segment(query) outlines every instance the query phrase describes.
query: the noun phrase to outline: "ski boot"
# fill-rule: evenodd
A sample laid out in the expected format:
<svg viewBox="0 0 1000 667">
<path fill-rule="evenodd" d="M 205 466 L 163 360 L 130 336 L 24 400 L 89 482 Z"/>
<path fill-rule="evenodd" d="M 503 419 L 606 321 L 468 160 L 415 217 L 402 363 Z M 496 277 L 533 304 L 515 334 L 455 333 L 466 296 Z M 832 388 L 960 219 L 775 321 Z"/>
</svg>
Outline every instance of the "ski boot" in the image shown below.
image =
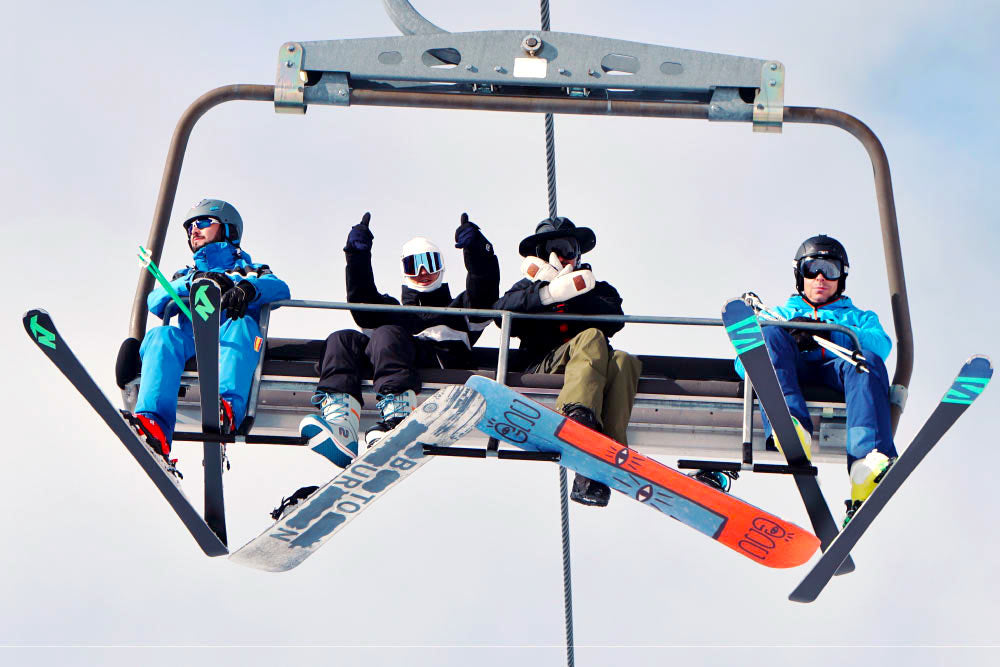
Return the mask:
<svg viewBox="0 0 1000 667">
<path fill-rule="evenodd" d="M 416 405 L 416 396 L 413 390 L 409 389 L 397 394 L 379 394 L 376 406 L 380 412 L 381 420 L 368 429 L 365 434 L 366 448 L 370 449 L 390 431 L 394 428 L 413 411 Z"/>
<path fill-rule="evenodd" d="M 236 428 L 234 421 L 234 415 L 232 407 L 228 400 L 220 397 L 220 416 L 219 420 L 221 433 L 225 435 L 231 434 L 235 432 Z"/>
<path fill-rule="evenodd" d="M 291 511 L 293 507 L 303 500 L 307 498 L 319 488 L 318 486 L 307 486 L 299 489 L 290 496 L 282 499 L 278 507 L 270 512 L 270 516 L 273 520 L 278 521 L 286 514 Z"/>
<path fill-rule="evenodd" d="M 608 505 L 610 498 L 610 489 L 606 484 L 577 473 L 574 479 L 570 499 L 580 504 L 597 507 L 603 507 Z M 578 404 L 566 404 L 561 410 L 566 417 L 596 431 L 600 432 L 600 427 L 592 410 L 585 406 Z"/>
<path fill-rule="evenodd" d="M 141 413 L 132 414 L 125 411 L 120 411 L 143 442 L 147 445 L 151 452 L 163 458 L 165 470 L 170 473 L 176 475 L 180 480 L 184 477 L 176 467 L 177 459 L 170 459 L 171 446 L 162 429 L 152 416 Z"/>
<path fill-rule="evenodd" d="M 812 437 L 808 431 L 806 431 L 796 417 L 791 417 L 799 438 L 803 450 L 808 460 L 811 461 L 811 447 Z M 773 442 L 778 451 L 784 455 L 781 445 L 775 433 L 767 439 Z"/>
<path fill-rule="evenodd" d="M 853 462 L 849 474 L 851 482 L 851 498 L 845 501 L 846 513 L 842 527 L 846 527 L 863 503 L 873 492 L 878 483 L 882 480 L 896 459 L 888 457 L 877 450 L 873 450 L 864 457 Z"/>
<path fill-rule="evenodd" d="M 313 450 L 329 459 L 334 465 L 345 469 L 358 454 L 358 435 L 361 406 L 357 399 L 346 393 L 332 393 L 317 391 L 312 398 L 312 403 L 318 406 L 322 415 L 309 415 L 302 419 L 299 426 L 300 435 L 308 439 L 309 445 Z"/>
<path fill-rule="evenodd" d="M 738 479 L 739 475 L 738 471 L 727 471 L 699 470 L 693 473 L 687 475 L 724 493 L 729 493 L 734 480 Z"/>
</svg>

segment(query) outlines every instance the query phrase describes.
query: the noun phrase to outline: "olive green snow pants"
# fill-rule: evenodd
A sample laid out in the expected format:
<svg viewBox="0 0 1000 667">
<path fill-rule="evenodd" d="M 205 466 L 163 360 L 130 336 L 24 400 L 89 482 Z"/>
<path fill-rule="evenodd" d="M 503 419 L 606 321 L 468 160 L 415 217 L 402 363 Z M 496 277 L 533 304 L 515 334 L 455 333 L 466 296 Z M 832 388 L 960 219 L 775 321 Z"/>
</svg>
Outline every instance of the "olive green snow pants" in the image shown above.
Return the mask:
<svg viewBox="0 0 1000 667">
<path fill-rule="evenodd" d="M 564 373 L 564 383 L 557 400 L 557 409 L 561 410 L 567 405 L 578 404 L 591 409 L 599 422 L 604 433 L 620 443 L 627 444 L 626 429 L 629 421 L 641 371 L 641 363 L 638 358 L 623 351 L 612 349 L 605 334 L 600 329 L 590 328 L 580 333 L 548 354 L 534 367 L 533 372 L 542 373 Z"/>
</svg>

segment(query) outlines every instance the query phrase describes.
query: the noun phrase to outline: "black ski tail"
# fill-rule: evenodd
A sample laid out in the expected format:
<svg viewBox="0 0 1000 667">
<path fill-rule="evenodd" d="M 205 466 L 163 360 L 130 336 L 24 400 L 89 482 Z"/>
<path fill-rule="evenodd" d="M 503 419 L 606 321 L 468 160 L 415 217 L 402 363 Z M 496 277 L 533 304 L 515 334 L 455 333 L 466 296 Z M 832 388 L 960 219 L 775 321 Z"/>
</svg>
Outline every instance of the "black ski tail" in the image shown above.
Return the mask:
<svg viewBox="0 0 1000 667">
<path fill-rule="evenodd" d="M 813 602 L 829 582 L 839 564 L 851 551 L 877 516 L 922 460 L 986 387 L 993 374 L 992 364 L 986 356 L 975 355 L 967 361 L 939 404 L 907 448 L 898 458 L 869 497 L 861 506 L 839 536 L 790 595 L 789 600 L 800 602 Z"/>
<path fill-rule="evenodd" d="M 219 366 L 219 337 L 221 310 L 221 291 L 219 285 L 211 279 L 203 278 L 194 281 L 191 288 L 190 305 L 196 352 L 201 402 L 202 429 L 205 434 L 220 435 Z M 223 543 L 227 543 L 227 534 L 224 503 L 223 472 L 224 445 L 218 442 L 205 441 L 203 445 L 204 461 L 204 506 L 205 520 Z"/>
<path fill-rule="evenodd" d="M 754 387 L 761 405 L 771 424 L 788 464 L 795 467 L 806 467 L 810 465 L 807 455 L 803 449 L 767 349 L 761 328 L 754 311 L 742 299 L 733 299 L 724 306 L 722 316 L 727 332 L 741 362 Z M 826 550 L 840 532 L 815 476 L 805 475 L 793 475 L 794 479 L 803 501 L 815 533 L 821 542 L 822 549 Z M 848 573 L 856 569 L 852 559 L 848 558 L 842 562 L 838 574 Z"/>
</svg>

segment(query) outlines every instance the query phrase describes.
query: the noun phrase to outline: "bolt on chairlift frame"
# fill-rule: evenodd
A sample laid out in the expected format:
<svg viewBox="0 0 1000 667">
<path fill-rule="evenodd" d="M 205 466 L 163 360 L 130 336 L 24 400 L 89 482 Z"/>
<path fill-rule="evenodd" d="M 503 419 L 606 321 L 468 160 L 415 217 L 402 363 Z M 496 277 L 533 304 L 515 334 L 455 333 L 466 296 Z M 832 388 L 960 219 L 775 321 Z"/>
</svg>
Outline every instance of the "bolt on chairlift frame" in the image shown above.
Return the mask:
<svg viewBox="0 0 1000 667">
<path fill-rule="evenodd" d="M 897 348 L 897 361 L 890 394 L 892 421 L 894 431 L 905 403 L 913 365 L 913 340 L 888 159 L 879 140 L 863 122 L 841 111 L 815 107 L 784 107 L 783 102 L 785 67 L 778 61 L 747 58 L 553 31 L 490 31 L 466 33 L 447 33 L 424 19 L 404 0 L 384 0 L 388 14 L 406 35 L 393 37 L 286 43 L 279 50 L 276 85 L 225 85 L 201 95 L 182 115 L 172 136 L 147 245 L 155 263 L 160 260 L 187 143 L 194 125 L 207 111 L 227 101 L 273 101 L 277 113 L 304 114 L 309 104 L 454 109 L 563 114 L 701 119 L 713 122 L 750 122 L 755 132 L 780 133 L 784 123 L 830 125 L 845 130 L 862 143 L 872 162 Z M 153 286 L 153 276 L 141 270 L 130 319 L 130 336 L 143 339 L 148 315 L 146 298 Z M 624 318 L 619 321 L 655 321 L 666 324 L 721 324 L 721 320 L 695 321 L 691 318 Z M 289 301 L 283 305 L 338 308 L 344 305 Z M 505 367 L 508 336 L 504 336 L 499 367 Z M 752 403 L 752 392 L 745 392 L 746 403 Z M 744 442 L 748 410 L 744 410 Z"/>
</svg>

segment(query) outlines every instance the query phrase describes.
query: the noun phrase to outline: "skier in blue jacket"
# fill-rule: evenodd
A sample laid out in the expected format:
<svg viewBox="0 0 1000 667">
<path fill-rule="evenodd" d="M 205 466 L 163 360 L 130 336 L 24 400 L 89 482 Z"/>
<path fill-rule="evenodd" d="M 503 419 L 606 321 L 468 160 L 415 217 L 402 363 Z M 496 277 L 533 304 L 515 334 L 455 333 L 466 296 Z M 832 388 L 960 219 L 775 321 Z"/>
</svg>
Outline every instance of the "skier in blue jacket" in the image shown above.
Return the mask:
<svg viewBox="0 0 1000 667">
<path fill-rule="evenodd" d="M 222 290 L 219 365 L 220 424 L 225 434 L 234 431 L 243 420 L 252 379 L 263 345 L 258 322 L 261 306 L 291 296 L 287 285 L 273 274 L 267 265 L 253 263 L 250 257 L 240 246 L 243 230 L 243 222 L 237 210 L 227 202 L 215 199 L 204 199 L 188 212 L 183 222 L 194 262 L 174 275 L 171 285 L 181 297 L 188 298 L 193 280 L 206 277 L 215 281 Z M 141 345 L 142 370 L 135 416 L 151 445 L 172 465 L 169 455 L 176 418 L 177 399 L 181 375 L 187 360 L 195 355 L 192 325 L 186 316 L 180 315 L 178 326 L 169 325 L 170 318 L 177 310 L 166 290 L 159 286 L 147 296 L 148 311 L 164 320 L 164 325 L 149 330 Z"/>
<path fill-rule="evenodd" d="M 817 344 L 815 334 L 847 349 L 854 349 L 852 339 L 844 333 L 766 326 L 762 328 L 767 347 L 790 412 L 799 425 L 804 448 L 808 454 L 813 425 L 799 383 L 830 386 L 844 393 L 847 407 L 847 462 L 851 485 L 851 499 L 847 502 L 846 525 L 861 504 L 871 493 L 897 455 L 893 440 L 890 416 L 888 373 L 884 363 L 891 350 L 892 343 L 874 312 L 860 309 L 844 293 L 849 266 L 846 250 L 837 240 L 825 235 L 810 237 L 800 245 L 793 260 L 797 292 L 784 305 L 775 309 L 778 315 L 789 321 L 827 322 L 847 326 L 857 334 L 869 373 L 859 372 L 854 365 Z M 762 410 L 765 432 L 770 433 L 770 426 Z M 744 375 L 742 364 L 736 360 L 738 374 Z"/>
</svg>

